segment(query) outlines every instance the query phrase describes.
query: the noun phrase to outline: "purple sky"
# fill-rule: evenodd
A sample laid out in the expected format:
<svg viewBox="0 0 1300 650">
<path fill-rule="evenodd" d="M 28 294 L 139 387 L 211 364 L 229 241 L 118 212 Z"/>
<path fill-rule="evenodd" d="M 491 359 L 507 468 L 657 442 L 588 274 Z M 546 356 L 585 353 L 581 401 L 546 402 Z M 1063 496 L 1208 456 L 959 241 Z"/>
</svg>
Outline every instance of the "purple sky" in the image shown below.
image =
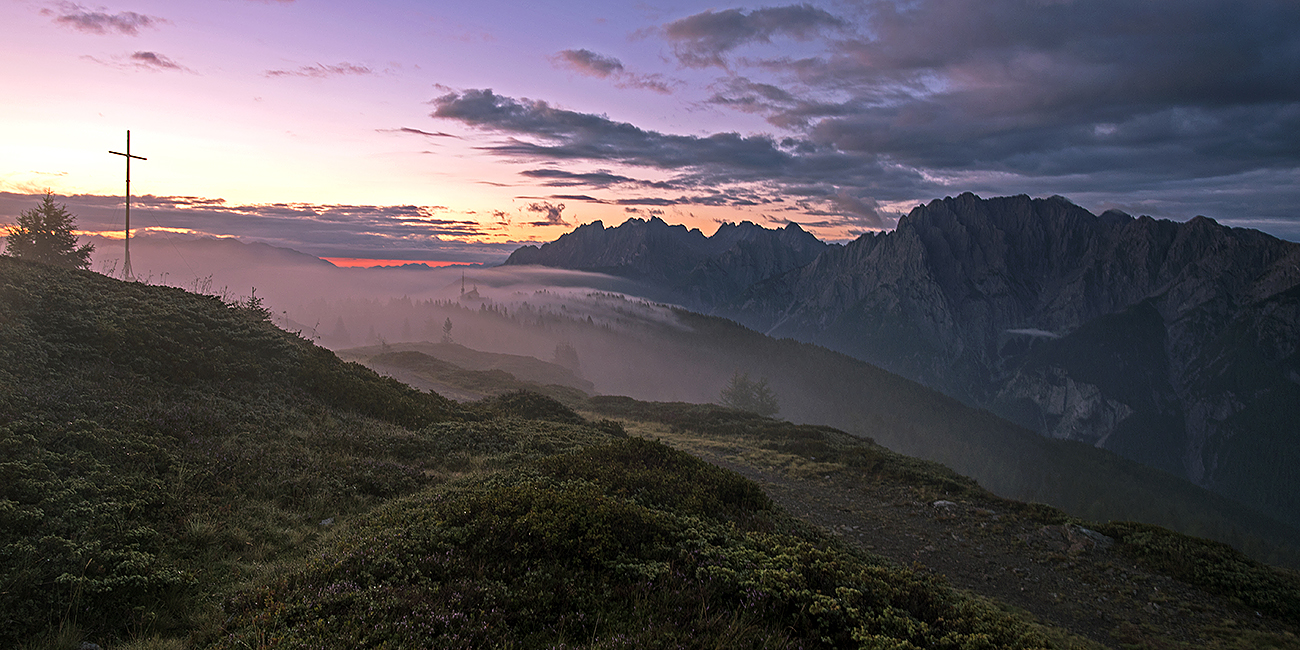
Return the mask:
<svg viewBox="0 0 1300 650">
<path fill-rule="evenodd" d="M 46 187 L 61 195 L 86 231 L 109 231 L 121 220 L 122 158 L 126 129 L 132 129 L 133 175 L 133 226 L 172 233 L 235 236 L 333 257 L 491 260 L 521 241 L 554 238 L 583 222 L 657 216 L 712 232 L 721 221 L 798 222 L 826 240 L 889 227 L 916 203 L 956 193 L 1062 195 L 1085 207 L 1184 220 L 1199 214 L 1300 241 L 1300 4 L 1292 0 L 1237 2 L 1198 0 L 919 0 L 788 4 L 471 2 L 284 0 L 112 0 L 110 4 L 6 0 L 1 6 L 0 223 L 12 222 Z"/>
</svg>

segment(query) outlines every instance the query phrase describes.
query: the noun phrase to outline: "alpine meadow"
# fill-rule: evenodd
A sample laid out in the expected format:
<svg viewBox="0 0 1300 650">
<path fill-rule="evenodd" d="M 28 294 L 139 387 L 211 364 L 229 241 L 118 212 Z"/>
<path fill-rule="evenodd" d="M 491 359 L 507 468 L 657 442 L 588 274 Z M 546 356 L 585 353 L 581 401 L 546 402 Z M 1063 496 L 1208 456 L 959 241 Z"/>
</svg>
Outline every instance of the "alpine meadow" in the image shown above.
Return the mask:
<svg viewBox="0 0 1300 650">
<path fill-rule="evenodd" d="M 0 300 L 0 650 L 302 650 L 328 648 L 566 650 L 1300 650 L 1300 4 L 1293 0 L 872 0 L 582 2 L 343 0 L 18 0 L 0 5 Z"/>
</svg>

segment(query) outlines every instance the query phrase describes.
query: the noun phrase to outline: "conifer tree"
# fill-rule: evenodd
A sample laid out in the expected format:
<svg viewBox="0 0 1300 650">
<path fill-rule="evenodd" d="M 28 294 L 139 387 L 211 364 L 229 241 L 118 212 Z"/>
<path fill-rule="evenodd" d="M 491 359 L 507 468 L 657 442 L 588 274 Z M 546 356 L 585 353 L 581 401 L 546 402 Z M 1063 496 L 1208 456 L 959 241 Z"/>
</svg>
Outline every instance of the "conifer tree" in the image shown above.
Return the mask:
<svg viewBox="0 0 1300 650">
<path fill-rule="evenodd" d="M 736 371 L 725 388 L 721 391 L 720 398 L 721 404 L 728 407 L 751 412 L 770 417 L 779 412 L 779 406 L 777 398 L 768 385 L 766 377 L 756 381 L 751 380 L 747 373 Z"/>
<path fill-rule="evenodd" d="M 20 213 L 17 225 L 6 238 L 6 255 L 33 260 L 69 268 L 87 268 L 90 263 L 89 258 L 94 246 L 87 244 L 77 247 L 77 236 L 72 232 L 75 227 L 75 217 L 62 206 L 54 203 L 52 193 L 48 191 L 39 207 Z"/>
</svg>

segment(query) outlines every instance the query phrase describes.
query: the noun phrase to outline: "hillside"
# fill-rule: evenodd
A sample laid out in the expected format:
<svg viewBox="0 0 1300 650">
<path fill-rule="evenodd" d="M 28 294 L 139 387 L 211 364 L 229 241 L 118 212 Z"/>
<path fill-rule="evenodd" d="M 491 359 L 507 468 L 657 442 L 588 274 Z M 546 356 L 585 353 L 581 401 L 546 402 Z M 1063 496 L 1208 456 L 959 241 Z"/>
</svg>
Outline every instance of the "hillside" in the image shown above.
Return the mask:
<svg viewBox="0 0 1300 650">
<path fill-rule="evenodd" d="M 256 303 L 236 305 L 174 289 L 117 282 L 92 273 L 57 270 L 0 257 L 0 442 L 5 446 L 0 516 L 0 645 L 32 648 L 74 647 L 83 640 L 108 648 L 297 647 L 307 644 L 414 647 L 550 646 L 615 647 L 873 647 L 900 642 L 970 647 L 1089 647 L 1086 641 L 951 587 L 925 569 L 907 568 L 801 523 L 740 476 L 625 432 L 672 422 L 686 430 L 730 436 L 730 446 L 820 454 L 828 439 L 852 453 L 839 456 L 863 481 L 992 499 L 964 478 L 827 429 L 799 427 L 718 409 L 609 400 L 590 402 L 590 420 L 547 398 L 518 392 L 463 405 L 395 383 L 269 325 Z M 1236 567 L 1213 575 L 1214 592 L 1248 600 L 1263 616 L 1254 622 L 1218 596 L 1195 596 L 1208 617 L 1240 617 L 1242 629 L 1286 647 L 1295 576 L 1262 567 L 1220 547 L 1210 567 Z M 1061 515 L 999 501 L 1028 520 Z M 1225 644 L 1223 635 L 1207 629 L 1204 641 Z"/>
<path fill-rule="evenodd" d="M 954 647 L 1079 647 L 1065 636 L 918 573 L 845 546 L 789 516 L 745 479 L 654 442 L 629 438 L 617 422 L 585 420 L 557 402 L 523 392 L 463 405 L 405 387 L 271 326 L 255 302 L 235 305 L 169 288 L 122 283 L 88 272 L 63 271 L 0 257 L 0 441 L 6 452 L 0 468 L 0 646 L 65 649 L 86 640 L 105 648 L 378 646 L 413 647 L 637 647 L 654 646 L 837 647 L 899 642 L 927 645 L 942 639 Z"/>
<path fill-rule="evenodd" d="M 521 387 L 486 375 L 447 373 L 446 363 L 489 373 L 505 359 L 524 376 L 519 357 L 552 358 L 557 344 L 568 343 L 576 351 L 581 378 L 593 384 L 595 393 L 626 395 L 649 401 L 712 402 L 736 370 L 767 378 L 780 400 L 780 416 L 793 422 L 828 425 L 874 440 L 897 452 L 944 463 L 1003 497 L 1051 504 L 1079 517 L 1097 520 L 1137 520 L 1228 543 L 1261 561 L 1300 567 L 1299 532 L 1226 497 L 1214 494 L 1170 474 L 1076 442 L 1054 440 L 848 356 L 818 346 L 767 337 L 732 322 L 604 293 L 568 294 L 542 292 L 512 297 L 484 290 L 492 298 L 491 309 L 461 303 L 416 305 L 400 300 L 370 303 L 365 313 L 379 323 L 455 321 L 459 344 L 400 342 L 341 352 L 413 385 L 470 400 L 509 389 L 484 390 L 484 383 Z M 477 352 L 478 360 L 464 355 L 471 348 L 512 351 L 515 355 Z M 536 388 L 572 405 L 569 391 Z M 536 384 L 572 381 L 531 374 Z M 568 388 L 588 389 L 571 382 Z"/>
<path fill-rule="evenodd" d="M 595 384 L 577 376 L 572 369 L 528 356 L 477 351 L 455 343 L 405 342 L 340 350 L 336 352 L 341 359 L 355 361 L 411 386 L 462 401 L 470 401 L 518 390 L 533 390 L 564 401 L 572 401 L 593 391 Z"/>
</svg>

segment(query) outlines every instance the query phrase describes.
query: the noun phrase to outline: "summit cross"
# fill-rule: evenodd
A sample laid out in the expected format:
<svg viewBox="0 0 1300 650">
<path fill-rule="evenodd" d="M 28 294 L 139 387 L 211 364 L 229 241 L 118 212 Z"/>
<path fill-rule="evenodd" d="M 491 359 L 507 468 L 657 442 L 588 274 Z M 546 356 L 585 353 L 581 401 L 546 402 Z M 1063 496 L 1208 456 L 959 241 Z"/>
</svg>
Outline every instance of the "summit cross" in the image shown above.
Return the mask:
<svg viewBox="0 0 1300 650">
<path fill-rule="evenodd" d="M 129 211 L 130 205 L 130 179 L 131 159 L 146 160 L 148 159 L 131 154 L 130 143 L 130 131 L 126 130 L 126 153 L 111 151 L 109 153 L 126 157 L 125 227 L 125 250 L 123 270 L 123 278 L 128 281 L 134 281 L 129 251 L 130 231 Z"/>
</svg>

